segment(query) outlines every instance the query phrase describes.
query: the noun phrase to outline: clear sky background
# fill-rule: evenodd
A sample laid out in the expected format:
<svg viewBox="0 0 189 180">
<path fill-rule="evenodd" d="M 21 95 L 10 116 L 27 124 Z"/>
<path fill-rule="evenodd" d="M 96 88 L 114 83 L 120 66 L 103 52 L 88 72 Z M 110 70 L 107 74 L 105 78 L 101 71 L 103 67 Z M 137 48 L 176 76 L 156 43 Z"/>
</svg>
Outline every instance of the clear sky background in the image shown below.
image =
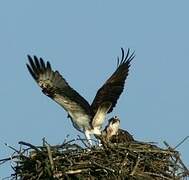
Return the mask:
<svg viewBox="0 0 189 180">
<path fill-rule="evenodd" d="M 2 0 L 0 4 L 0 117 L 0 159 L 5 158 L 13 152 L 3 144 L 6 143 L 19 149 L 18 141 L 25 141 L 37 145 L 41 144 L 44 136 L 50 144 L 57 144 L 62 143 L 68 133 L 73 138 L 81 133 L 74 129 L 64 110 L 51 100 L 41 93 L 40 89 L 26 70 L 27 54 L 36 55 L 50 61 L 53 68 L 58 70 L 74 88 L 91 103 L 96 92 L 116 68 L 116 58 L 121 55 L 120 47 L 129 48 L 136 51 L 136 57 L 133 61 L 124 91 L 119 100 L 115 110 L 107 117 L 119 116 L 121 120 L 121 127 L 132 133 L 136 139 L 144 141 L 154 141 L 163 146 L 163 141 L 167 141 L 173 147 L 189 134 L 189 19 L 189 1 L 185 0 L 178 1 L 168 0 L 160 0 L 156 1 L 150 0 L 136 1 L 120 0 L 116 1 L 106 0 L 91 0 L 69 1 L 62 0 L 52 1 L 43 0 L 39 1 L 35 0 L 30 1 L 20 0 L 16 1 Z M 189 166 L 189 141 L 187 141 L 178 148 L 185 163 Z M 0 179 L 11 174 L 10 164 L 8 163 L 0 166 Z"/>
</svg>

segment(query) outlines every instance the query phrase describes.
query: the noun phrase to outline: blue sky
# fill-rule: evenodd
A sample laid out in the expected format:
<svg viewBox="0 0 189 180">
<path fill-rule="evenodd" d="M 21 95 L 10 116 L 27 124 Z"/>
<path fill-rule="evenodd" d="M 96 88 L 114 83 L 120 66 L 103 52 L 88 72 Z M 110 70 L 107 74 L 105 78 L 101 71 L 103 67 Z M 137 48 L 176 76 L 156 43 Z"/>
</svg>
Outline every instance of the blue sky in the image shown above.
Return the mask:
<svg viewBox="0 0 189 180">
<path fill-rule="evenodd" d="M 53 68 L 58 70 L 73 87 L 90 102 L 99 88 L 116 68 L 116 58 L 121 55 L 120 47 L 129 48 L 136 51 L 136 57 L 133 61 L 124 91 L 119 100 L 115 110 L 107 117 L 119 116 L 121 120 L 121 127 L 132 133 L 136 139 L 146 141 L 154 141 L 163 146 L 163 141 L 167 141 L 173 147 L 189 134 L 189 92 L 189 25 L 188 21 L 189 13 L 188 8 L 189 4 L 187 0 L 180 1 L 164 0 L 154 1 L 150 0 L 138 1 L 121 0 L 117 1 L 105 0 L 90 1 L 86 0 L 74 1 L 52 1 L 38 0 L 26 1 L 22 0 L 16 1 L 5 0 L 0 2 L 0 79 L 1 86 L 0 91 L 1 98 L 0 109 L 0 159 L 8 156 L 13 152 L 3 144 L 6 143 L 19 149 L 18 141 L 26 141 L 36 145 L 41 143 L 44 136 L 50 144 L 60 144 L 69 133 L 72 138 L 77 137 L 78 131 L 73 128 L 64 110 L 51 100 L 41 93 L 26 69 L 27 54 L 40 56 L 51 62 Z M 189 141 L 187 141 L 178 148 L 182 156 L 183 161 L 189 166 Z M 0 178 L 11 174 L 10 163 L 0 166 Z"/>
</svg>

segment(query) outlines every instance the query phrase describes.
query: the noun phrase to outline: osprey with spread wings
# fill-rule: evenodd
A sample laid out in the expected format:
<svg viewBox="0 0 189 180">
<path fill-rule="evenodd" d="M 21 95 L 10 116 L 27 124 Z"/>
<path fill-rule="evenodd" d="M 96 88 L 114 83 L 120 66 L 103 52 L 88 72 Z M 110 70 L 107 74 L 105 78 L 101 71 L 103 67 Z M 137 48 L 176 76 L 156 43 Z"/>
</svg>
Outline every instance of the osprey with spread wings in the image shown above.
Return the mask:
<svg viewBox="0 0 189 180">
<path fill-rule="evenodd" d="M 58 71 L 54 71 L 51 67 L 50 62 L 45 63 L 42 58 L 32 57 L 28 55 L 29 63 L 27 67 L 30 73 L 39 86 L 42 88 L 42 92 L 56 102 L 66 110 L 72 122 L 74 127 L 78 130 L 84 133 L 90 144 L 92 144 L 90 137 L 91 134 L 101 135 L 101 127 L 105 119 L 106 114 L 112 112 L 112 111 L 116 104 L 118 99 L 122 92 L 124 88 L 125 81 L 128 75 L 131 60 L 135 57 L 133 52 L 130 56 L 130 52 L 129 48 L 125 56 L 123 48 L 121 48 L 122 54 L 121 60 L 118 57 L 117 64 L 117 69 L 97 92 L 97 93 L 91 105 L 77 92 L 73 89 Z"/>
</svg>

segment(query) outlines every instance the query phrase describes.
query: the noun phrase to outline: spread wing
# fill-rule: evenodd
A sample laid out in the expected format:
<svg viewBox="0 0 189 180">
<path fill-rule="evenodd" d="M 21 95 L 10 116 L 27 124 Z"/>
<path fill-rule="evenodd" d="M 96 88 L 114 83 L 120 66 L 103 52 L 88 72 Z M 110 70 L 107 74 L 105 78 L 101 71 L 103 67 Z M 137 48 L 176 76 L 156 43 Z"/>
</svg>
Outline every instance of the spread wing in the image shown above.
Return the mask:
<svg viewBox="0 0 189 180">
<path fill-rule="evenodd" d="M 109 113 L 112 111 L 116 104 L 118 99 L 120 96 L 124 88 L 125 81 L 128 75 L 130 64 L 130 63 L 133 59 L 135 57 L 134 52 L 130 55 L 130 50 L 129 48 L 125 56 L 123 48 L 121 48 L 122 54 L 122 56 L 121 61 L 118 56 L 117 64 L 117 68 L 113 74 L 111 76 L 98 91 L 91 105 L 92 109 L 94 112 L 94 113 L 98 112 L 99 107 L 101 107 L 103 103 L 104 104 L 108 104 L 108 106 L 106 106 L 107 110 L 107 113 Z"/>
<path fill-rule="evenodd" d="M 38 59 L 35 55 L 32 59 L 32 57 L 28 55 L 29 64 L 26 64 L 29 71 L 32 76 L 37 83 L 42 89 L 43 93 L 51 98 L 59 104 L 67 111 L 70 116 L 79 115 L 90 115 L 90 106 L 86 100 L 81 96 L 72 88 L 69 85 L 66 81 L 61 75 L 58 71 L 53 71 L 49 62 L 45 63 L 42 58 Z"/>
</svg>

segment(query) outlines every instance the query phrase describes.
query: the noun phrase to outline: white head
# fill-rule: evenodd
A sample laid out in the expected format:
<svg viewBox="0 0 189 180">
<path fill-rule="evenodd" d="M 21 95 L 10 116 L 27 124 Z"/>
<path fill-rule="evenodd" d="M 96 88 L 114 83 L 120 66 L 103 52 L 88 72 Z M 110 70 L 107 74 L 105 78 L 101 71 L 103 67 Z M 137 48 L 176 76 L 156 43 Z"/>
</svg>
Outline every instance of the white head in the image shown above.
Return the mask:
<svg viewBox="0 0 189 180">
<path fill-rule="evenodd" d="M 108 142 L 112 136 L 117 134 L 119 129 L 120 123 L 120 121 L 118 117 L 116 116 L 108 120 L 108 124 L 105 128 L 102 133 L 103 136 Z"/>
</svg>

